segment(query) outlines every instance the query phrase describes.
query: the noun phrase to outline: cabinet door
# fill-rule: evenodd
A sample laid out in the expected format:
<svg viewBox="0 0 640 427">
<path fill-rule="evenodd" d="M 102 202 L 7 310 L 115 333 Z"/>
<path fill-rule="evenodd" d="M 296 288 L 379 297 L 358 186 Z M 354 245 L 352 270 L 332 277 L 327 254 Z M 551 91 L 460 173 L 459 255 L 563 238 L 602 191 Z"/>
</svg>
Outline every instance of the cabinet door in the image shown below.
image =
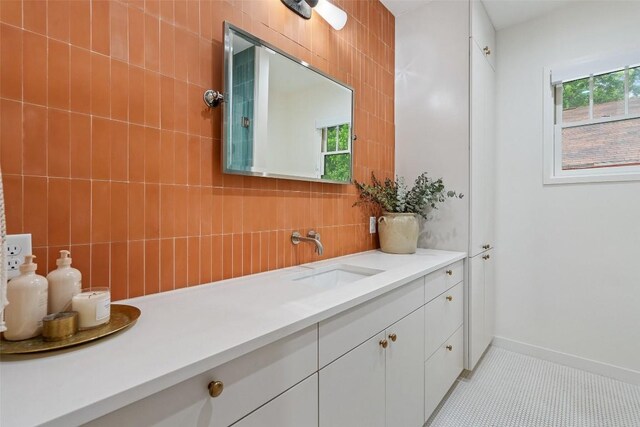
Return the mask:
<svg viewBox="0 0 640 427">
<path fill-rule="evenodd" d="M 385 351 L 380 344 L 381 340 L 385 339 L 385 333 L 381 332 L 328 365 L 319 371 L 319 426 L 324 427 L 355 427 L 359 426 L 374 427 L 385 427 Z"/>
<path fill-rule="evenodd" d="M 470 243 L 469 252 L 472 257 L 486 250 L 486 245 L 493 246 L 494 224 L 495 146 L 495 112 L 494 101 L 495 79 L 494 72 L 478 46 L 471 40 L 471 144 L 470 215 Z"/>
<path fill-rule="evenodd" d="M 484 6 L 480 0 L 473 0 L 471 3 L 471 32 L 472 38 L 480 49 L 481 51 L 486 47 L 491 50 L 489 54 L 485 55 L 492 68 L 495 70 L 495 30 L 487 13 Z"/>
<path fill-rule="evenodd" d="M 485 255 L 478 255 L 470 259 L 468 303 L 469 309 L 469 321 L 467 326 L 469 346 L 468 351 L 468 359 L 469 357 L 468 369 L 473 369 L 486 348 L 482 345 L 485 341 L 484 327 L 485 319 L 485 300 L 484 267 L 485 261 L 482 257 Z"/>
<path fill-rule="evenodd" d="M 395 426 L 419 427 L 423 424 L 424 410 L 424 335 L 424 306 L 387 328 L 387 340 L 389 345 L 386 352 L 386 426 L 390 427 Z"/>
<path fill-rule="evenodd" d="M 318 374 L 316 373 L 303 381 L 233 425 L 233 427 L 263 427 L 267 426 L 290 427 L 318 427 Z"/>
<path fill-rule="evenodd" d="M 495 263 L 494 254 L 494 250 L 490 250 L 485 254 L 483 259 L 484 263 L 484 338 L 483 347 L 486 348 L 491 344 L 495 333 L 495 292 L 494 269 Z"/>
</svg>

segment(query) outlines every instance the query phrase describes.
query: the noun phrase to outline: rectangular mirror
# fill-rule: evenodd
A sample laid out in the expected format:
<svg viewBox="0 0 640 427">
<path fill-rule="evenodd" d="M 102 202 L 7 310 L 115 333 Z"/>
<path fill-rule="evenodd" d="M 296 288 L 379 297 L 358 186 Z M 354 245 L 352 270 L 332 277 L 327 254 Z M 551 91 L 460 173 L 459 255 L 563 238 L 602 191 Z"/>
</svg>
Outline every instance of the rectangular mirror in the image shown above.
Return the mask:
<svg viewBox="0 0 640 427">
<path fill-rule="evenodd" d="M 223 144 L 223 169 L 225 173 L 347 184 L 352 182 L 353 132 L 353 89 L 249 34 L 225 22 L 225 88 Z"/>
</svg>

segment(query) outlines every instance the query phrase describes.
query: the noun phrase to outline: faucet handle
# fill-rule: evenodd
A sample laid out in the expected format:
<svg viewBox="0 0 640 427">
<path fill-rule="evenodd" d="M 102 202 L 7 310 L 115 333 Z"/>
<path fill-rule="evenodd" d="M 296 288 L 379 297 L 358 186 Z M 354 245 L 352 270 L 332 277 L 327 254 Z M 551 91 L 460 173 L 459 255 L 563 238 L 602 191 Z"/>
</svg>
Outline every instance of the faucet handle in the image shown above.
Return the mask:
<svg viewBox="0 0 640 427">
<path fill-rule="evenodd" d="M 315 230 L 311 230 L 307 233 L 307 237 L 312 238 L 316 240 L 320 241 L 321 237 L 319 233 L 318 234 Z"/>
</svg>

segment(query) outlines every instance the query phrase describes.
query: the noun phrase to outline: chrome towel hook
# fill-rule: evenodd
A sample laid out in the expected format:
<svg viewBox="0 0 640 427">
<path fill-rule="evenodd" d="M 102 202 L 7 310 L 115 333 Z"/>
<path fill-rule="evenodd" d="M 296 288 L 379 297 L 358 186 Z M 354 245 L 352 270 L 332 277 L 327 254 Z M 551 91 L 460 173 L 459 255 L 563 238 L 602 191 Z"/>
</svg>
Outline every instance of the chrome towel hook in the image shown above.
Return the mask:
<svg viewBox="0 0 640 427">
<path fill-rule="evenodd" d="M 220 92 L 210 89 L 204 92 L 203 96 L 203 100 L 206 105 L 210 108 L 214 108 L 220 105 L 220 103 L 224 101 L 224 95 Z"/>
</svg>

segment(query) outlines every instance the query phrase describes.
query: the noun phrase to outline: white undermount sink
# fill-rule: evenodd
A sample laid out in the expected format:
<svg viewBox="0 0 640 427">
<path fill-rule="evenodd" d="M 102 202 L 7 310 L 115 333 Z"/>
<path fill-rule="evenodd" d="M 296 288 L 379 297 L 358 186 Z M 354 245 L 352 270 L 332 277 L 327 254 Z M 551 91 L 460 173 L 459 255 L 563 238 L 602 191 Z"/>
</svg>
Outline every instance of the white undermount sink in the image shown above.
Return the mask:
<svg viewBox="0 0 640 427">
<path fill-rule="evenodd" d="M 345 264 L 333 264 L 331 265 L 311 269 L 307 272 L 298 273 L 291 278 L 294 281 L 306 284 L 322 287 L 327 287 L 343 285 L 355 282 L 382 272 L 383 270 L 368 268 Z"/>
</svg>

